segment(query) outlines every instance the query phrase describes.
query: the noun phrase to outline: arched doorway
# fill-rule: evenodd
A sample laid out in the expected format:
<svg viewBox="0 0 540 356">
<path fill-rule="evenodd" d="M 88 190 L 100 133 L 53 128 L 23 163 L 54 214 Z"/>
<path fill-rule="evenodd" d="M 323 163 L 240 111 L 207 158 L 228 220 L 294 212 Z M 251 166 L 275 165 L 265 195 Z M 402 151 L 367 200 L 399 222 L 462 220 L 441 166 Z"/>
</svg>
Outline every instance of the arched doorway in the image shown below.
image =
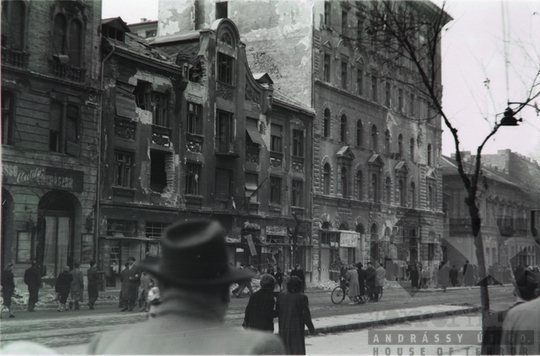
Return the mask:
<svg viewBox="0 0 540 356">
<path fill-rule="evenodd" d="M 64 266 L 73 267 L 74 257 L 75 228 L 74 224 L 76 213 L 81 210 L 78 201 L 72 194 L 62 191 L 52 191 L 45 194 L 40 200 L 38 207 L 38 222 L 36 238 L 36 258 L 39 265 L 43 266 L 44 278 L 56 278 Z"/>
<path fill-rule="evenodd" d="M 13 231 L 13 217 L 14 203 L 13 199 L 11 195 L 6 189 L 2 189 L 2 193 L 1 232 L 1 267 L 3 272 L 5 266 L 10 262 L 14 262 L 14 256 L 13 256 L 7 252 L 12 251 L 12 246 L 9 246 L 14 242 L 15 238 Z"/>
</svg>

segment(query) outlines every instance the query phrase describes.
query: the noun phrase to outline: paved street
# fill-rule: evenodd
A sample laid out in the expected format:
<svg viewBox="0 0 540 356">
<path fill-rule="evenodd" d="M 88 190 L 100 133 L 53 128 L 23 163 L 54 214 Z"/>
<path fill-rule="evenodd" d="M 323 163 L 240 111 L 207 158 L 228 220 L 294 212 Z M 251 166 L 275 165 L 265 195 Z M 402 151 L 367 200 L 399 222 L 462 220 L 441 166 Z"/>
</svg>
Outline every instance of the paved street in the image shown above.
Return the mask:
<svg viewBox="0 0 540 356">
<path fill-rule="evenodd" d="M 458 316 L 432 319 L 427 321 L 411 322 L 385 327 L 377 327 L 355 331 L 327 334 L 319 334 L 306 337 L 306 351 L 308 355 L 396 355 L 400 354 L 429 355 L 475 355 L 480 344 L 477 338 L 477 334 L 481 329 L 481 322 L 479 314 L 474 315 Z M 404 330 L 402 329 L 418 331 L 422 333 L 427 330 L 438 332 L 441 342 L 423 345 L 420 338 L 417 343 L 405 342 L 399 345 L 379 345 L 370 343 L 369 333 L 375 330 L 384 335 L 389 333 Z M 63 354 L 84 354 L 87 345 L 73 345 L 55 348 L 56 352 Z M 443 335 L 462 336 L 461 341 L 456 337 L 448 343 Z M 476 342 L 466 342 L 475 339 Z"/>
<path fill-rule="evenodd" d="M 145 314 L 136 312 L 128 313 L 121 313 L 116 304 L 110 304 L 91 311 L 86 308 L 82 310 L 58 313 L 55 309 L 39 310 L 33 313 L 18 311 L 16 319 L 3 319 L 0 328 L 2 342 L 21 340 L 32 340 L 54 348 L 75 345 L 87 344 L 96 333 L 120 327 L 145 320 Z M 330 299 L 330 292 L 308 292 L 313 318 L 397 309 L 446 304 L 479 305 L 479 289 L 467 289 L 451 290 L 445 293 L 441 292 L 421 292 L 412 296 L 402 289 L 386 290 L 383 299 L 378 303 L 370 303 L 362 305 L 349 305 L 347 299 L 340 305 L 333 305 Z M 502 309 L 512 304 L 514 298 L 512 294 L 514 288 L 508 287 L 490 287 L 490 295 L 493 309 Z M 248 298 L 232 299 L 225 321 L 231 325 L 240 325 Z"/>
<path fill-rule="evenodd" d="M 480 315 L 460 316 L 441 318 L 418 322 L 410 322 L 386 327 L 382 327 L 324 335 L 311 336 L 306 339 L 306 354 L 323 355 L 339 354 L 344 355 L 408 355 L 412 352 L 416 355 L 474 355 L 481 342 L 466 343 L 472 338 L 476 339 L 478 333 L 481 329 Z M 422 333 L 426 331 L 434 331 L 439 333 L 439 343 L 428 344 L 433 340 L 424 344 L 419 337 L 417 343 L 405 342 L 399 345 L 385 345 L 382 339 L 380 345 L 373 344 L 373 339 L 368 337 L 369 332 L 375 330 L 382 332 L 378 334 L 396 336 L 396 331 L 409 330 L 416 330 Z M 457 337 L 447 343 L 444 335 L 462 335 L 461 343 Z"/>
</svg>

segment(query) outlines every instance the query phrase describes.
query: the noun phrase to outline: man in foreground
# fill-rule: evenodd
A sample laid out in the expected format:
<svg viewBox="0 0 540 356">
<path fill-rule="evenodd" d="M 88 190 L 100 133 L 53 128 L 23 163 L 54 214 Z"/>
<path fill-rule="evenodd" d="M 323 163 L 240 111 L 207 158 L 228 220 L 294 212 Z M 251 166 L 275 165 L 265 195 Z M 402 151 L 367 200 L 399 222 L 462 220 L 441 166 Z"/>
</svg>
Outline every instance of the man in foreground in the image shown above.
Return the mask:
<svg viewBox="0 0 540 356">
<path fill-rule="evenodd" d="M 285 350 L 281 341 L 277 336 L 260 331 L 246 330 L 240 327 L 232 327 L 224 325 L 224 317 L 230 300 L 229 285 L 233 283 L 240 283 L 252 278 L 252 273 L 246 270 L 236 270 L 229 265 L 227 256 L 224 229 L 218 222 L 207 220 L 193 220 L 174 224 L 166 230 L 162 239 L 162 257 L 158 259 L 150 259 L 140 262 L 140 266 L 156 277 L 160 291 L 161 303 L 156 309 L 155 316 L 147 321 L 128 328 L 104 334 L 96 338 L 89 347 L 89 354 L 284 354 Z"/>
</svg>

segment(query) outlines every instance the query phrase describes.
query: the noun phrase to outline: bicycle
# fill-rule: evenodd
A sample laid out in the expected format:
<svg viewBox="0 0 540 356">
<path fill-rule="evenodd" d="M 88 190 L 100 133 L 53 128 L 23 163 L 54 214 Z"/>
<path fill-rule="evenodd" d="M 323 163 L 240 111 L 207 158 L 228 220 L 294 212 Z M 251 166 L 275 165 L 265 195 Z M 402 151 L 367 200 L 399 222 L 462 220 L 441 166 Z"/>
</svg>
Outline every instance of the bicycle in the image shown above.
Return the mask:
<svg viewBox="0 0 540 356">
<path fill-rule="evenodd" d="M 331 299 L 334 304 L 340 304 L 345 298 L 346 295 L 347 297 L 349 287 L 347 283 L 343 280 L 340 281 L 340 286 L 335 287 L 331 294 Z M 353 302 L 359 304 L 363 304 L 367 301 L 367 297 L 365 296 L 355 296 Z"/>
<path fill-rule="evenodd" d="M 345 281 L 341 281 L 339 286 L 335 287 L 331 294 L 331 299 L 334 304 L 340 304 L 344 300 L 348 293 L 348 285 Z M 378 297 L 375 299 L 371 296 L 376 294 L 370 291 L 365 295 L 355 296 L 353 302 L 359 304 L 363 304 L 367 302 L 377 302 L 381 299 L 383 294 L 383 290 L 382 285 L 378 287 Z"/>
</svg>

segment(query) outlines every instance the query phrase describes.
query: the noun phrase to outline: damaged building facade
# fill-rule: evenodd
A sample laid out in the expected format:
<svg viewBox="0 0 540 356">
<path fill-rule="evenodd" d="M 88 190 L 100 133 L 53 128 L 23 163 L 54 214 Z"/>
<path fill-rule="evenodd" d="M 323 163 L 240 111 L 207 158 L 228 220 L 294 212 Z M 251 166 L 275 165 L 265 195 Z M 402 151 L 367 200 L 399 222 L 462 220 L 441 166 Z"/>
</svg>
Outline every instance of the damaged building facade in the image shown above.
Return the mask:
<svg viewBox="0 0 540 356">
<path fill-rule="evenodd" d="M 142 38 L 132 33 L 121 18 L 103 19 L 101 27 L 102 38 L 103 102 L 102 118 L 99 130 L 101 134 L 101 157 L 98 234 L 98 252 L 100 269 L 104 271 L 108 286 L 116 286 L 120 271 L 130 255 L 139 260 L 160 254 L 159 240 L 165 227 L 177 219 L 181 203 L 180 178 L 183 173 L 180 156 L 181 94 L 187 83 L 183 79 L 182 67 L 176 64 L 177 60 L 153 48 Z"/>
<path fill-rule="evenodd" d="M 494 154 L 482 154 L 481 191 L 478 195 L 478 200 L 482 221 L 481 233 L 484 247 L 484 254 L 487 267 L 493 266 L 510 267 L 538 265 L 540 249 L 536 243 L 531 223 L 531 211 L 540 209 L 539 199 L 540 191 L 534 183 L 540 178 L 540 167 L 537 162 L 509 150 L 501 150 Z M 468 208 L 465 203 L 466 191 L 458 172 L 454 154 L 452 157 L 442 157 L 444 206 L 447 223 L 443 244 L 444 259 L 459 267 L 468 259 L 473 266 L 477 262 Z M 465 172 L 471 171 L 476 157 L 467 151 L 462 153 Z"/>
<path fill-rule="evenodd" d="M 2 1 L 2 202 L 1 251 L 2 270 L 8 262 L 13 262 L 16 287 L 24 286 L 22 278 L 34 259 L 43 267 L 43 280 L 46 285 L 54 285 L 54 280 L 66 265 L 72 266 L 77 261 L 87 264 L 95 252 L 94 224 L 98 160 L 98 143 L 97 128 L 99 116 L 100 48 L 98 31 L 101 19 L 101 3 L 96 1 Z"/>
<path fill-rule="evenodd" d="M 312 128 L 314 113 L 309 107 L 275 90 L 272 77 L 265 73 L 252 73 L 248 65 L 245 49 L 236 26 L 230 19 L 218 18 L 206 26 L 187 28 L 170 35 L 159 35 L 151 42 L 153 47 L 175 56 L 178 64 L 182 66 L 188 82 L 182 98 L 179 154 L 183 171 L 180 177 L 181 198 L 179 216 L 183 218 L 198 217 L 210 217 L 218 219 L 226 229 L 230 261 L 234 263 L 251 263 L 261 270 L 272 267 L 290 268 L 295 261 L 306 267 L 311 257 L 310 231 L 311 223 Z"/>
<path fill-rule="evenodd" d="M 209 26 L 215 18 L 227 17 L 235 22 L 245 43 L 250 66 L 254 72 L 265 72 L 271 76 L 276 88 L 314 110 L 316 114 L 313 127 L 313 222 L 311 230 L 312 266 L 303 266 L 314 271 L 310 277 L 312 282 L 337 278 L 340 263 L 376 261 L 385 263 L 389 272 L 401 278 L 405 265 L 417 262 L 432 265 L 443 259 L 441 245 L 444 221 L 442 207 L 442 178 L 440 168 L 441 142 L 441 118 L 429 111 L 427 98 L 407 84 L 415 80 L 416 74 L 406 60 L 398 61 L 383 78 L 381 71 L 384 58 L 369 46 L 354 45 L 364 41 L 368 32 L 370 3 L 353 1 L 254 2 L 236 1 L 178 1 L 160 0 L 159 5 L 158 36 L 180 35 L 182 31 Z M 430 2 L 422 2 L 419 11 L 441 11 Z"/>
</svg>

